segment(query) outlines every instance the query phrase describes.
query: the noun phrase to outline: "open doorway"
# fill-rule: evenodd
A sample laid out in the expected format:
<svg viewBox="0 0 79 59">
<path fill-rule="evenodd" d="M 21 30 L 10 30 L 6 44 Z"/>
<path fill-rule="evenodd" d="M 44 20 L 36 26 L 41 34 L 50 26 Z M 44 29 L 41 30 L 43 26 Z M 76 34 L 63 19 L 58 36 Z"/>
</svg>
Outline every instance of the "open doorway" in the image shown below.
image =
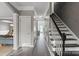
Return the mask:
<svg viewBox="0 0 79 59">
<path fill-rule="evenodd" d="M 0 56 L 4 56 L 11 52 L 13 48 L 13 22 L 12 21 L 7 19 L 8 20 L 0 20 Z"/>
</svg>

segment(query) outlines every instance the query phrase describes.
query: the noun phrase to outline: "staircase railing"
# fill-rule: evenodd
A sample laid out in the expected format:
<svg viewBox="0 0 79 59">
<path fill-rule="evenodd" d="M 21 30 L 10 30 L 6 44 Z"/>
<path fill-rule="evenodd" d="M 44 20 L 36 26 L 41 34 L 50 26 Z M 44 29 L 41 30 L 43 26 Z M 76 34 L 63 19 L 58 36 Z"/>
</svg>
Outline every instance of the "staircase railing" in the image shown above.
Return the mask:
<svg viewBox="0 0 79 59">
<path fill-rule="evenodd" d="M 53 17 L 54 14 L 50 15 L 50 17 L 55 25 L 58 32 L 61 37 L 61 41 L 60 46 L 61 44 L 60 48 L 63 50 L 60 50 L 61 54 L 59 55 L 63 56 L 65 51 L 65 47 L 64 44 L 65 46 L 66 34 L 65 33 L 61 33 L 61 32 L 55 21 Z"/>
</svg>

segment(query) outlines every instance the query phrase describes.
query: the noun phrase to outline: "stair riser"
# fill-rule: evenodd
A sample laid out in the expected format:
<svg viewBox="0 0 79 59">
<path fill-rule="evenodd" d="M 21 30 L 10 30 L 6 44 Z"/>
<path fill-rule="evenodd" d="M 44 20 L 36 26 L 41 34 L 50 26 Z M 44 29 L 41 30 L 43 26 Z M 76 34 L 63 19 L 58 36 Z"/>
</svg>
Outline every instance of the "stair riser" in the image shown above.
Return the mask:
<svg viewBox="0 0 79 59">
<path fill-rule="evenodd" d="M 65 48 L 65 51 L 79 51 L 79 47 L 74 47 L 76 48 L 72 47 L 74 48 Z M 57 48 L 52 48 L 52 51 L 56 51 Z M 57 49 L 61 49 L 63 48 L 59 48 Z"/>
</svg>

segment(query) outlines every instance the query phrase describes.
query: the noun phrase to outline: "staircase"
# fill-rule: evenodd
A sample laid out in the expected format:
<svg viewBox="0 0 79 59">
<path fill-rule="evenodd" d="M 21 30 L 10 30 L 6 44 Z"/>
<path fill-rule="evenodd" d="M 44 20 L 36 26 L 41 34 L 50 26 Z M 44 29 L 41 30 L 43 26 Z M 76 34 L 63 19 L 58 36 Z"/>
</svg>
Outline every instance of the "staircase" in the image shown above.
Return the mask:
<svg viewBox="0 0 79 59">
<path fill-rule="evenodd" d="M 64 52 L 63 56 L 79 56 L 79 46 L 77 38 L 76 39 L 74 35 L 67 27 L 61 20 L 62 19 L 59 19 L 57 15 L 53 14 L 52 13 L 52 17 L 53 19 L 51 20 L 54 20 L 56 24 L 61 32 L 61 33 L 65 33 L 66 37 L 65 43 L 64 46 L 65 51 Z M 56 40 L 51 37 L 55 35 L 53 35 L 54 32 L 56 37 L 61 35 L 57 34 L 59 33 L 55 33 L 58 31 L 54 31 L 53 33 L 52 29 L 49 34 L 50 36 L 50 48 L 52 51 L 50 52 L 55 53 L 55 55 L 59 56 L 58 55 L 56 51 L 55 51 L 57 47 L 56 46 L 54 42 L 53 44 L 54 40 L 55 42 Z M 58 37 L 57 41 L 59 41 L 60 41 Z M 63 48 L 62 46 L 61 48 Z M 54 29 L 54 28 L 53 27 L 53 29 Z M 60 50 L 60 52 L 61 52 L 61 51 Z"/>
</svg>

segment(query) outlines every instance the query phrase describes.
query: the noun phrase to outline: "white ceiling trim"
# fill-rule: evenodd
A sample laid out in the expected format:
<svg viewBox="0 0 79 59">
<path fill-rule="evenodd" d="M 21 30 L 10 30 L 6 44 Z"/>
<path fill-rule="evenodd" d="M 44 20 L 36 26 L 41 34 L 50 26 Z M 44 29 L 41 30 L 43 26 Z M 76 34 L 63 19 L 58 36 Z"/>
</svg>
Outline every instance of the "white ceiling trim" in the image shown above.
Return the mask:
<svg viewBox="0 0 79 59">
<path fill-rule="evenodd" d="M 19 12 L 13 5 L 8 2 L 3 2 L 7 5 L 4 5 L 8 7 L 6 8 L 9 8 L 12 12 L 13 13 L 19 13 Z"/>
<path fill-rule="evenodd" d="M 16 9 L 21 10 L 34 10 L 34 6 L 20 6 Z"/>
</svg>

